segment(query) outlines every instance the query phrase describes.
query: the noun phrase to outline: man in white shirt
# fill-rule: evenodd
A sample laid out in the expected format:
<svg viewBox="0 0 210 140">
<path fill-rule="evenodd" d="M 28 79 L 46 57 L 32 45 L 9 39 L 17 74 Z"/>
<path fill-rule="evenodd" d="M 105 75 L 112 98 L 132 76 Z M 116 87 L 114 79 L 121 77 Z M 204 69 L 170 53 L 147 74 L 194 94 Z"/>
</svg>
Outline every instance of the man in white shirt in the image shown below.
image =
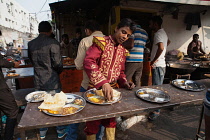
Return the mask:
<svg viewBox="0 0 210 140">
<path fill-rule="evenodd" d="M 170 43 L 170 42 L 166 33 L 162 27 L 161 28 L 163 20 L 162 19 L 160 16 L 154 16 L 150 21 L 150 28 L 155 32 L 154 35 L 152 50 L 151 54 L 151 58 L 152 76 L 152 84 L 155 85 L 162 85 L 163 83 L 165 72 L 166 67 L 165 56 L 167 47 Z M 149 117 L 150 120 L 154 120 L 159 116 L 160 112 L 160 110 L 157 110 L 153 112 Z"/>
<path fill-rule="evenodd" d="M 87 91 L 89 84 L 89 79 L 86 73 L 83 69 L 83 64 L 86 53 L 86 52 L 93 43 L 93 36 L 102 37 L 104 36 L 102 32 L 100 31 L 100 27 L 98 23 L 96 21 L 90 20 L 86 22 L 85 27 L 85 32 L 88 37 L 83 38 L 80 42 L 78 48 L 77 56 L 74 62 L 75 62 L 76 68 L 79 70 L 83 70 L 83 80 L 81 84 L 80 91 L 80 92 L 84 92 Z M 70 127 L 66 137 L 65 140 L 76 140 L 77 138 L 77 134 L 79 123 L 74 123 L 76 124 L 70 124 L 69 127 Z M 97 135 L 97 140 L 101 140 L 103 136 L 104 128 L 102 125 L 101 128 L 98 134 Z"/>
</svg>

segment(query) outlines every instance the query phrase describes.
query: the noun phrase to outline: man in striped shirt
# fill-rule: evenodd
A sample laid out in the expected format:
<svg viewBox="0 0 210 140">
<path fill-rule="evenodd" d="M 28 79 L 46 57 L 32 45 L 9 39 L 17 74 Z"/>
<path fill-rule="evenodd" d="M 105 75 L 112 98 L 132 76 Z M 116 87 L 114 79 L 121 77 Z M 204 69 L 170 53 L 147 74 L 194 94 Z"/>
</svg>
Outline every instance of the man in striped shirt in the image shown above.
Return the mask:
<svg viewBox="0 0 210 140">
<path fill-rule="evenodd" d="M 136 87 L 140 87 L 140 82 L 143 68 L 143 64 L 144 50 L 145 46 L 148 41 L 148 36 L 147 32 L 138 25 L 134 33 L 132 34 L 131 39 L 132 40 L 134 41 L 134 45 L 130 51 L 130 56 L 127 56 L 126 61 L 126 67 L 125 71 L 126 77 L 128 81 L 132 80 L 136 86 Z"/>
</svg>

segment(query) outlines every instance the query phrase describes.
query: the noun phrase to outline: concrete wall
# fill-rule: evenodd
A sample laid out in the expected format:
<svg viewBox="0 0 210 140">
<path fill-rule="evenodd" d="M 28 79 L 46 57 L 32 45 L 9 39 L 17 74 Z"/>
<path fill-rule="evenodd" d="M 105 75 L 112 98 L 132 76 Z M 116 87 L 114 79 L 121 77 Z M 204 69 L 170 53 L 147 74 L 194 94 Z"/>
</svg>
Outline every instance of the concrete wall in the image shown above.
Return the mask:
<svg viewBox="0 0 210 140">
<path fill-rule="evenodd" d="M 128 8 L 146 12 L 150 12 L 155 14 L 164 15 L 163 18 L 164 22 L 163 23 L 163 27 L 168 35 L 169 39 L 171 40 L 171 44 L 169 45 L 167 50 L 178 49 L 185 53 L 186 54 L 187 49 L 188 45 L 192 40 L 192 35 L 196 33 L 199 34 L 201 40 L 203 44 L 204 49 L 208 54 L 210 51 L 210 44 L 208 44 L 210 41 L 210 7 L 208 6 L 187 5 L 180 5 L 179 8 L 179 14 L 178 19 L 173 19 L 171 14 L 169 13 L 162 13 L 163 9 L 166 5 L 166 3 L 156 2 L 150 2 L 132 1 L 128 1 L 128 3 L 121 3 L 121 7 L 130 7 Z M 187 13 L 192 12 L 200 12 L 204 10 L 208 10 L 205 15 L 200 14 L 201 16 L 201 21 L 202 27 L 200 28 L 199 29 L 197 25 L 193 25 L 191 30 L 186 30 L 186 24 L 184 23 L 184 19 Z"/>
<path fill-rule="evenodd" d="M 29 33 L 36 34 L 38 33 L 38 22 L 35 17 L 35 15 L 30 13 L 26 10 L 14 0 L 0 0 L 0 25 L 6 28 L 8 28 L 17 31 L 25 33 Z"/>
</svg>

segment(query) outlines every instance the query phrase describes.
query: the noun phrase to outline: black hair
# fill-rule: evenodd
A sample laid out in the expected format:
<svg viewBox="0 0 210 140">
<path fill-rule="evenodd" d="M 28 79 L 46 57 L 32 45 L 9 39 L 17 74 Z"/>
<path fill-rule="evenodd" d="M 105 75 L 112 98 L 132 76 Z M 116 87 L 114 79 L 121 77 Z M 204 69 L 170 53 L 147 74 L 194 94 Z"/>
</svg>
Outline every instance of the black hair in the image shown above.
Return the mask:
<svg viewBox="0 0 210 140">
<path fill-rule="evenodd" d="M 66 34 L 63 34 L 62 36 L 62 40 L 64 38 L 68 38 L 70 37 Z"/>
<path fill-rule="evenodd" d="M 193 37 L 194 38 L 195 37 L 199 37 L 199 35 L 198 34 L 194 34 Z"/>
<path fill-rule="evenodd" d="M 151 19 L 152 22 L 155 23 L 157 23 L 160 27 L 162 25 L 163 21 L 161 17 L 159 16 L 153 16 Z"/>
<path fill-rule="evenodd" d="M 40 32 L 49 32 L 53 29 L 52 28 L 51 24 L 47 21 L 42 21 L 39 23 L 38 30 Z"/>
<path fill-rule="evenodd" d="M 101 30 L 100 29 L 100 25 L 94 20 L 88 20 L 85 24 L 84 28 L 87 29 L 91 30 L 92 32 L 97 31 Z"/>
<path fill-rule="evenodd" d="M 136 30 L 136 26 L 134 22 L 133 20 L 132 22 L 132 20 L 128 18 L 125 18 L 120 21 L 120 22 L 117 26 L 118 30 L 119 29 L 123 27 L 129 27 L 132 32 L 134 32 Z"/>
<path fill-rule="evenodd" d="M 80 28 L 76 28 L 76 33 L 82 34 L 82 32 Z"/>
</svg>

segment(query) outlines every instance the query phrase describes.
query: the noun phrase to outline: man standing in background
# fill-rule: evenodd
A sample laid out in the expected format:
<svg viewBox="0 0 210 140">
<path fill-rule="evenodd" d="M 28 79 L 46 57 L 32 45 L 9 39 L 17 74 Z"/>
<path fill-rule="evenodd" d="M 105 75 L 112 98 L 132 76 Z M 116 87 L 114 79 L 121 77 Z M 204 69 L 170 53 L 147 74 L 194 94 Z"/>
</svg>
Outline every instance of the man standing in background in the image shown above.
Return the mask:
<svg viewBox="0 0 210 140">
<path fill-rule="evenodd" d="M 6 83 L 3 73 L 1 68 L 8 68 L 17 67 L 19 66 L 19 62 L 8 62 L 7 60 L 3 59 L 3 57 L 0 53 L 0 109 L 7 117 L 5 131 L 4 136 L 4 140 L 13 140 L 14 129 L 17 121 L 18 111 L 18 107 L 14 97 L 11 90 Z"/>
<path fill-rule="evenodd" d="M 35 90 L 45 91 L 51 94 L 59 93 L 61 90 L 61 84 L 60 80 L 59 75 L 62 71 L 63 67 L 61 59 L 60 50 L 60 45 L 58 41 L 51 37 L 52 33 L 52 27 L 48 21 L 43 21 L 39 23 L 38 31 L 39 29 L 39 36 L 28 43 L 28 50 L 29 58 L 31 61 L 34 68 L 34 78 Z M 66 131 L 65 126 L 57 126 L 57 128 L 58 138 L 62 138 L 66 133 Z M 40 138 L 43 139 L 45 138 L 48 128 L 40 128 Z"/>
<path fill-rule="evenodd" d="M 142 85 L 140 84 L 143 67 L 143 61 L 144 53 L 144 49 L 148 39 L 148 35 L 147 32 L 138 25 L 137 26 L 135 31 L 130 38 L 135 43 L 133 43 L 134 45 L 132 49 L 130 50 L 130 54 L 126 59 L 126 67 L 125 71 L 126 77 L 129 82 L 131 79 L 136 86 L 136 87 L 140 87 Z"/>
<path fill-rule="evenodd" d="M 75 62 L 76 68 L 79 70 L 83 70 L 83 78 L 80 89 L 80 92 L 84 92 L 87 91 L 89 84 L 89 79 L 86 73 L 83 69 L 83 64 L 86 53 L 86 52 L 93 43 L 93 36 L 102 37 L 104 36 L 102 32 L 100 31 L 100 27 L 98 23 L 96 21 L 90 20 L 88 21 L 87 21 L 84 27 L 85 28 L 85 32 L 88 37 L 83 38 L 80 42 L 79 45 L 78 49 L 77 56 L 74 62 Z M 78 129 L 79 123 L 75 123 L 77 124 L 70 124 L 69 130 L 68 132 L 65 140 L 76 140 L 77 138 L 78 133 Z M 102 140 L 103 134 L 104 133 L 100 134 L 100 132 L 102 132 L 104 132 L 104 128 L 103 126 L 97 136 L 97 140 Z"/>
<path fill-rule="evenodd" d="M 170 43 L 170 42 L 166 33 L 162 27 L 161 28 L 163 20 L 162 19 L 160 16 L 154 16 L 150 21 L 150 27 L 154 32 L 154 36 L 152 49 L 151 56 L 152 77 L 152 84 L 155 85 L 162 85 L 163 83 L 166 67 L 165 56 L 167 47 Z M 160 112 L 160 110 L 155 110 L 154 112 L 150 114 L 149 118 L 150 120 L 154 120 L 159 116 Z"/>
<path fill-rule="evenodd" d="M 66 56 L 72 58 L 73 58 L 73 46 L 70 42 L 69 40 L 69 36 L 67 34 L 63 34 L 61 37 L 62 40 L 61 45 L 61 56 Z"/>
</svg>

